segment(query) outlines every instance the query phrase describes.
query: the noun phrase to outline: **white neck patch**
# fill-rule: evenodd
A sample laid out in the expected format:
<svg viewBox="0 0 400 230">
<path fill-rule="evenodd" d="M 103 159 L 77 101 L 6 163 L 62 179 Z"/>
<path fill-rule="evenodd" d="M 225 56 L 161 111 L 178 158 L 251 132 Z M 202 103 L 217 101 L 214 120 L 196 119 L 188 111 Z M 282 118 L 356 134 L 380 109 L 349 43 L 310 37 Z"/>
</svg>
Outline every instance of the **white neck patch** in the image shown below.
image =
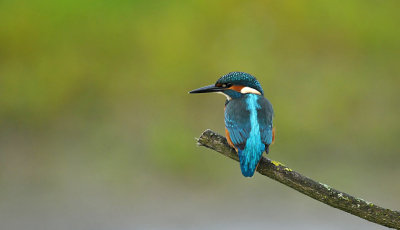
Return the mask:
<svg viewBox="0 0 400 230">
<path fill-rule="evenodd" d="M 221 94 L 225 96 L 226 96 L 226 97 L 228 101 L 232 99 L 231 97 L 226 94 L 222 92 L 217 92 L 215 93 Z"/>
<path fill-rule="evenodd" d="M 257 90 L 253 88 L 249 87 L 243 87 L 240 92 L 243 94 L 249 93 L 261 95 L 261 93 Z"/>
</svg>

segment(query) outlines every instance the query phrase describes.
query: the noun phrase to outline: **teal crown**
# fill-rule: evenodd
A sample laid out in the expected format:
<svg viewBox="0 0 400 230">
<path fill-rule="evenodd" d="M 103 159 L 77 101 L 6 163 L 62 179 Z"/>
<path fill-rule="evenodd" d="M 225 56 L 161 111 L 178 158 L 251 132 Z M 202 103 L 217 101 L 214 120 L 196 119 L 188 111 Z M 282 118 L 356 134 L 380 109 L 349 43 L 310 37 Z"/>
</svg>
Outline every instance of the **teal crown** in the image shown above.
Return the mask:
<svg viewBox="0 0 400 230">
<path fill-rule="evenodd" d="M 240 85 L 250 87 L 255 89 L 261 93 L 263 96 L 264 94 L 262 87 L 255 77 L 247 73 L 241 72 L 231 72 L 221 77 L 216 83 L 217 84 L 225 84 Z"/>
</svg>

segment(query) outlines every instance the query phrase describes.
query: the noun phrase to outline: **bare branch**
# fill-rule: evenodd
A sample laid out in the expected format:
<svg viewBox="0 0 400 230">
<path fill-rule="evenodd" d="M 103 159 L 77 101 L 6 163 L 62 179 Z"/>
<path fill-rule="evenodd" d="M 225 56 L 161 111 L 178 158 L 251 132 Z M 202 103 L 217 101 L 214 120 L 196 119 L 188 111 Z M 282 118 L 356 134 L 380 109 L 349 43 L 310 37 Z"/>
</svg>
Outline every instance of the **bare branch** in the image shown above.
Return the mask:
<svg viewBox="0 0 400 230">
<path fill-rule="evenodd" d="M 391 228 L 400 229 L 400 212 L 380 207 L 372 203 L 337 190 L 325 184 L 320 183 L 313 180 L 300 174 L 280 163 L 263 157 L 260 162 L 257 171 L 261 174 L 271 178 L 296 190 L 312 198 L 328 205 L 334 207 L 367 220 Z M 238 156 L 234 149 L 230 147 L 224 137 L 210 130 L 206 130 L 202 134 L 198 140 L 197 139 L 199 145 L 212 149 L 228 157 L 238 161 Z"/>
</svg>

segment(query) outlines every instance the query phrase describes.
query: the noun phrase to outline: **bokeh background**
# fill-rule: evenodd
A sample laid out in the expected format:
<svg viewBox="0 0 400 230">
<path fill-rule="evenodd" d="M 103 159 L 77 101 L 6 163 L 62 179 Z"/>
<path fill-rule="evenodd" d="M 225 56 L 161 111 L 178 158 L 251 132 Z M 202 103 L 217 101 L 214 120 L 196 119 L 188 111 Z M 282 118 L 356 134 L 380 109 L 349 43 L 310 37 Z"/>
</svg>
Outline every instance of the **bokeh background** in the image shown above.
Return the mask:
<svg viewBox="0 0 400 230">
<path fill-rule="evenodd" d="M 27 229 L 83 229 L 258 229 L 385 229 L 379 226 L 319 203 L 285 186 L 259 175 L 249 179 L 242 177 L 238 164 L 210 150 L 196 146 L 195 139 L 207 127 L 223 134 L 223 107 L 225 98 L 219 95 L 187 95 L 189 90 L 215 82 L 220 76 L 232 71 L 244 71 L 257 76 L 274 108 L 277 137 L 269 156 L 314 179 L 388 208 L 400 210 L 400 142 L 400 29 L 400 4 L 397 0 L 379 1 L 353 0 L 339 3 L 332 1 L 163 1 L 45 0 L 21 1 L 1 0 L 0 5 L 0 229 L 8 230 Z"/>
</svg>

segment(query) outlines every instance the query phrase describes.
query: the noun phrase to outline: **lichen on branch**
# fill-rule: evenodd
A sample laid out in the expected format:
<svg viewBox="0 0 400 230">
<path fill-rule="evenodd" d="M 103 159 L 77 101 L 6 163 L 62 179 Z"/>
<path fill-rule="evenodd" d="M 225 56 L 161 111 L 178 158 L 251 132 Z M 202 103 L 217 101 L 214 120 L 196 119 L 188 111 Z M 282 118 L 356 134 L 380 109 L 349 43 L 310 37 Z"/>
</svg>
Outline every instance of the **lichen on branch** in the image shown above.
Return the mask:
<svg viewBox="0 0 400 230">
<path fill-rule="evenodd" d="M 263 157 L 260 161 L 257 171 L 261 174 L 273 179 L 302 193 L 314 199 L 324 203 L 330 206 L 344 211 L 372 222 L 391 228 L 400 229 L 400 212 L 384 208 L 372 203 L 337 190 L 325 184 L 317 182 L 295 171 L 281 163 Z M 205 130 L 197 140 L 198 145 L 206 147 L 216 151 L 228 157 L 237 161 L 239 160 L 236 151 L 228 145 L 226 138 L 210 130 Z"/>
</svg>

